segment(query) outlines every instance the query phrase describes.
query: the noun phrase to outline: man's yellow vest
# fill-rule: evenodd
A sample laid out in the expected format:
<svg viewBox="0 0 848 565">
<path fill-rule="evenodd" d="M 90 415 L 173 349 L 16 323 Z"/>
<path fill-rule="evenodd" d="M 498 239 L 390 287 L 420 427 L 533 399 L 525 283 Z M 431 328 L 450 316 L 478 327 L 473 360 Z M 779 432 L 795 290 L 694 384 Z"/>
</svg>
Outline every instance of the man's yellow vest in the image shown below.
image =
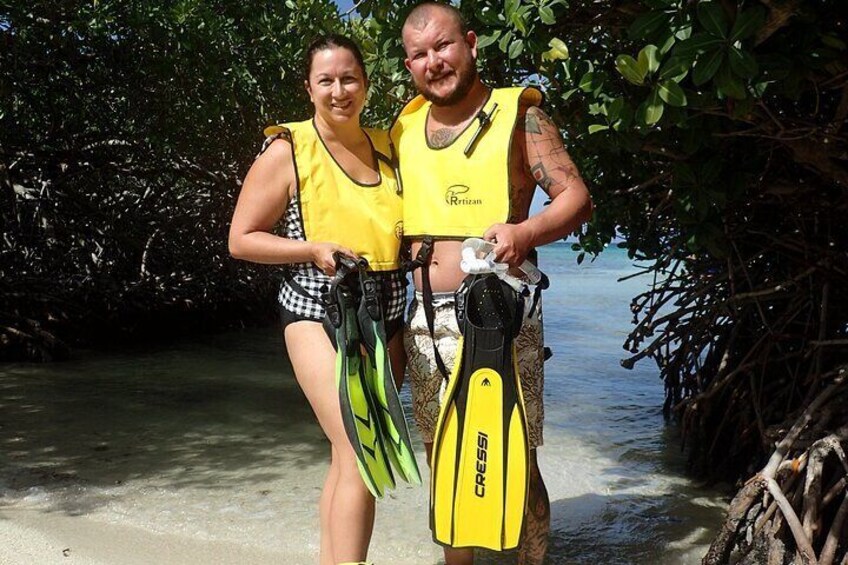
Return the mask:
<svg viewBox="0 0 848 565">
<path fill-rule="evenodd" d="M 451 144 L 443 148 L 430 147 L 425 131 L 431 104 L 418 95 L 401 112 L 391 129 L 391 138 L 399 159 L 399 179 L 403 190 L 404 232 L 405 237 L 463 238 L 479 237 L 493 224 L 507 222 L 510 216 L 510 161 L 512 136 L 517 124 L 519 104 L 540 105 L 543 94 L 534 88 L 493 89 L 481 112 L 491 116 L 491 122 L 473 139 L 482 122 L 475 118 Z M 466 150 L 470 146 L 470 156 Z"/>
<path fill-rule="evenodd" d="M 367 259 L 372 270 L 377 271 L 395 270 L 400 268 L 399 250 L 403 235 L 402 203 L 390 157 L 391 153 L 388 131 L 364 128 L 374 150 L 374 158 L 379 168 L 380 180 L 375 184 L 363 184 L 351 179 L 332 156 L 317 131 L 312 120 L 273 126 L 265 129 L 266 137 L 288 133 L 291 138 L 304 231 L 307 240 L 331 242 L 347 247 L 358 255 Z"/>
</svg>

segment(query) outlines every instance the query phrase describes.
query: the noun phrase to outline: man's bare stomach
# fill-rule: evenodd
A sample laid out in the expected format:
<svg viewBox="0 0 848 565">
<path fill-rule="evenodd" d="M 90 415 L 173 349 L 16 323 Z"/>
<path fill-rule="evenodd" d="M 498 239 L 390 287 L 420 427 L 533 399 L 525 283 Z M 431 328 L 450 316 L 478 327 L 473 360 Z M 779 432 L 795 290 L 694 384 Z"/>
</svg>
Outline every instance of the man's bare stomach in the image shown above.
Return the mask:
<svg viewBox="0 0 848 565">
<path fill-rule="evenodd" d="M 453 292 L 458 289 L 467 274 L 462 271 L 460 266 L 462 241 L 456 240 L 435 240 L 433 244 L 433 250 L 429 273 L 432 292 Z M 414 286 L 416 290 L 422 290 L 422 269 L 416 269 L 413 273 Z M 413 241 L 411 245 L 411 256 L 415 258 L 421 246 L 421 241 Z M 532 263 L 537 264 L 535 250 L 531 250 L 531 254 L 528 258 Z M 519 277 L 523 276 L 520 270 L 514 268 L 509 271 L 515 276 Z"/>
<path fill-rule="evenodd" d="M 453 292 L 459 287 L 466 275 L 460 268 L 462 242 L 457 240 L 434 240 L 433 251 L 429 271 L 430 282 L 433 292 Z M 414 283 L 416 290 L 422 290 L 422 269 L 416 269 L 413 274 Z M 415 258 L 421 246 L 421 241 L 413 241 L 411 249 L 413 258 Z"/>
</svg>

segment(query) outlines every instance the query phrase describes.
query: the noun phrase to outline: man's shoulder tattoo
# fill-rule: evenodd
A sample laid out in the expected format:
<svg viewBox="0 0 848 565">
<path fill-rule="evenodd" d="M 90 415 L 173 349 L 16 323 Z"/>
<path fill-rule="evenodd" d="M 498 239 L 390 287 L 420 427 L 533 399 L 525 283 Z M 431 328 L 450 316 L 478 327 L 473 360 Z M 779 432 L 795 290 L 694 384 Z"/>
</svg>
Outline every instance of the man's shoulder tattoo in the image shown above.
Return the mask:
<svg viewBox="0 0 848 565">
<path fill-rule="evenodd" d="M 525 114 L 525 118 L 522 129 L 526 132 L 538 134 L 541 133 L 541 126 L 538 119 L 534 113 L 532 113 L 528 110 L 529 111 Z"/>
<path fill-rule="evenodd" d="M 552 127 L 558 129 L 549 116 L 540 108 L 536 106 L 530 106 L 525 113 L 525 119 L 520 124 L 521 129 L 527 133 L 536 134 L 542 134 L 544 127 Z"/>
</svg>

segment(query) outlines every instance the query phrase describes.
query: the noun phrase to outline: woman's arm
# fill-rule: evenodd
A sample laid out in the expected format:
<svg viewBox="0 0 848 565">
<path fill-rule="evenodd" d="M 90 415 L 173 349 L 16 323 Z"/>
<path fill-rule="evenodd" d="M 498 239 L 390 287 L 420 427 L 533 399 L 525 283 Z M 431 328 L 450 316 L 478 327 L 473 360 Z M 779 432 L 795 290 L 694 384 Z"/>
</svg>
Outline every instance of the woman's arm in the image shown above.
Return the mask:
<svg viewBox="0 0 848 565">
<path fill-rule="evenodd" d="M 272 234 L 271 231 L 283 215 L 296 185 L 295 171 L 290 142 L 284 139 L 277 139 L 255 161 L 245 178 L 233 216 L 229 236 L 229 251 L 233 257 L 253 262 L 267 264 L 304 263 L 313 262 L 326 273 L 332 275 L 335 267 L 332 253 L 338 251 L 353 256 L 351 251 L 331 243 L 292 240 Z"/>
</svg>

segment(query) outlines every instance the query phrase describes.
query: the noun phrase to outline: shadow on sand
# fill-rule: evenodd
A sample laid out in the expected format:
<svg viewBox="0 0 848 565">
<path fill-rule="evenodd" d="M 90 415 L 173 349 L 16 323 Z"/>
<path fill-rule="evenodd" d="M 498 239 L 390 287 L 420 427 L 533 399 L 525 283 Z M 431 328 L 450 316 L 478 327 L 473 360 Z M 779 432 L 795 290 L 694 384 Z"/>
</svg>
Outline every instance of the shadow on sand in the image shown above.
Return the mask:
<svg viewBox="0 0 848 565">
<path fill-rule="evenodd" d="M 166 488 L 233 489 L 278 479 L 287 471 L 316 465 L 328 458 L 329 446 L 291 372 L 276 331 L 268 330 L 220 337 L 200 343 L 184 343 L 162 350 L 121 352 L 50 365 L 8 365 L 0 368 L 0 508 L 24 497 L 64 493 L 52 501 L 49 510 L 81 515 L 91 510 L 106 496 L 103 490 L 141 479 Z M 76 491 L 85 492 L 86 496 L 70 496 Z"/>
</svg>

